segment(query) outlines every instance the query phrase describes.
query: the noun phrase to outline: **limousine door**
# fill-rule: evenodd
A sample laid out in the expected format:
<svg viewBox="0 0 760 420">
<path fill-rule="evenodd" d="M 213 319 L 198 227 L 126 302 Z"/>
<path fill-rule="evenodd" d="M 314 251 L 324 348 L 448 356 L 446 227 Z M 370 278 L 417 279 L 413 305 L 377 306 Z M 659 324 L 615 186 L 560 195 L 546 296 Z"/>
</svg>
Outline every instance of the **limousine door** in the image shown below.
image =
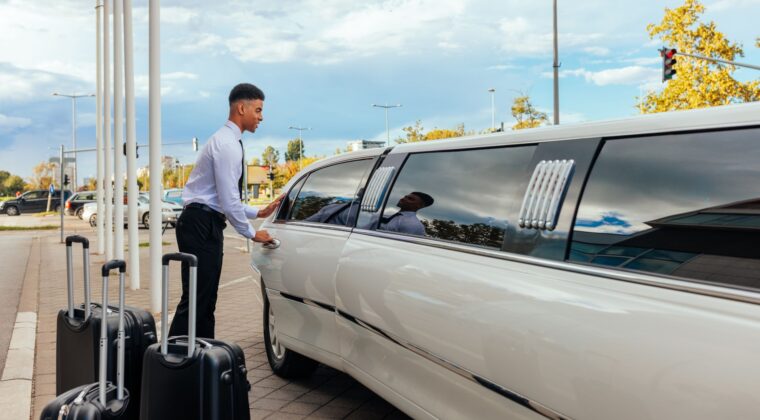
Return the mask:
<svg viewBox="0 0 760 420">
<path fill-rule="evenodd" d="M 333 363 L 338 359 L 338 338 L 335 325 L 335 287 L 334 282 L 337 262 L 351 230 L 346 225 L 348 218 L 356 215 L 351 210 L 360 184 L 372 165 L 373 159 L 360 159 L 336 164 L 315 170 L 293 186 L 274 223 L 263 225 L 274 238 L 278 239 L 279 247 L 272 249 L 262 248 L 253 258 L 254 265 L 260 272 L 271 308 L 270 321 L 275 320 L 274 328 L 280 342 L 288 348 L 308 355 L 322 362 Z"/>
<path fill-rule="evenodd" d="M 553 229 L 539 234 L 542 247 L 524 247 L 549 257 L 566 240 L 579 190 L 599 141 L 595 139 L 568 144 L 524 145 L 463 150 L 459 149 L 409 154 L 393 181 L 381 216 L 373 216 L 373 203 L 364 200 L 358 226 L 351 235 L 341 257 L 336 281 L 341 350 L 348 371 L 376 392 L 403 406 L 416 417 L 459 418 L 534 418 L 540 411 L 552 412 L 539 395 L 523 394 L 528 384 L 545 379 L 516 377 L 525 367 L 541 369 L 530 354 L 530 341 L 541 339 L 529 327 L 528 319 L 552 315 L 536 313 L 530 301 L 552 298 L 547 289 L 543 298 L 531 282 L 528 268 L 501 259 L 505 245 L 515 239 L 523 197 L 535 168 L 541 161 L 556 162 L 555 184 L 559 190 Z M 368 192 L 372 189 L 381 168 L 369 183 Z M 411 205 L 416 196 L 423 199 L 421 204 Z M 507 384 L 501 380 L 506 376 L 516 380 Z M 362 227 L 362 220 L 377 221 Z"/>
</svg>

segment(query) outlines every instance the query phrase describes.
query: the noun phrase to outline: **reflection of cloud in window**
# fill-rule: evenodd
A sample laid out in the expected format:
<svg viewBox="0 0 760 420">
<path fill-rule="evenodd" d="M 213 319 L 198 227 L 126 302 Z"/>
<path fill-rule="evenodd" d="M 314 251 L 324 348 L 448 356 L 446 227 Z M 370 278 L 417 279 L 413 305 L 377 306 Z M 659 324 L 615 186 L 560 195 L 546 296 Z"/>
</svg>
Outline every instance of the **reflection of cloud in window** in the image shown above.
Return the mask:
<svg viewBox="0 0 760 420">
<path fill-rule="evenodd" d="M 639 223 L 635 226 L 630 223 L 625 216 L 620 213 L 614 212 L 605 212 L 594 218 L 578 218 L 575 225 L 577 230 L 589 232 L 602 233 L 609 233 L 625 235 L 629 235 L 644 229 L 648 229 L 647 225 Z"/>
</svg>

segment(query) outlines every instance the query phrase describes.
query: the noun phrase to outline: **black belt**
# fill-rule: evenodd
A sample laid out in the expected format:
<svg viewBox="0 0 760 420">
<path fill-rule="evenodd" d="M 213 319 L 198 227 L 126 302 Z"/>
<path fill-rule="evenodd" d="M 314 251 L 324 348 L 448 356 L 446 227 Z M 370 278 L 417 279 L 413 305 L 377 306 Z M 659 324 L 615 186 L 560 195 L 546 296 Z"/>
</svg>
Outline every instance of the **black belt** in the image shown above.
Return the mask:
<svg viewBox="0 0 760 420">
<path fill-rule="evenodd" d="M 199 203 L 190 203 L 186 205 L 185 204 L 185 209 L 190 208 L 198 209 L 212 214 L 220 218 L 224 221 L 226 218 L 224 214 L 215 210 L 209 206 L 205 204 Z"/>
</svg>

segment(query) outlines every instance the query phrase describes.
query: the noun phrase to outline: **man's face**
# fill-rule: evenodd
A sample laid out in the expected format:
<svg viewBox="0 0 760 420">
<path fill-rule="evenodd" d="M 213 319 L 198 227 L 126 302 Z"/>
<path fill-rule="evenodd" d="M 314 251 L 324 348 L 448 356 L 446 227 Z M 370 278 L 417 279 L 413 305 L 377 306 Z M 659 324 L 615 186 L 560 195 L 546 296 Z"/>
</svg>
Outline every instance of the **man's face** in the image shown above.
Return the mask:
<svg viewBox="0 0 760 420">
<path fill-rule="evenodd" d="M 254 100 L 244 100 L 242 108 L 244 130 L 248 131 L 252 133 L 255 132 L 258 126 L 263 119 L 263 101 L 259 99 Z"/>
<path fill-rule="evenodd" d="M 424 202 L 421 198 L 414 194 L 408 194 L 399 199 L 397 206 L 403 211 L 416 211 L 424 207 Z"/>
</svg>

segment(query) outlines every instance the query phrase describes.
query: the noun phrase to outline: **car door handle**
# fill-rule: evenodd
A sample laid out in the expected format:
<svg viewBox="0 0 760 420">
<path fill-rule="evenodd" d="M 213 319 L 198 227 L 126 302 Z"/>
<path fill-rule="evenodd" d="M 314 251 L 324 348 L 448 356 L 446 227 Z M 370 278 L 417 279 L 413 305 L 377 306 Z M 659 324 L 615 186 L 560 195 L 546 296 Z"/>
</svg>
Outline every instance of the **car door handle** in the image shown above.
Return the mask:
<svg viewBox="0 0 760 420">
<path fill-rule="evenodd" d="M 273 239 L 272 242 L 265 243 L 261 246 L 264 248 L 269 249 L 277 249 L 281 245 L 281 241 L 277 239 Z"/>
</svg>

